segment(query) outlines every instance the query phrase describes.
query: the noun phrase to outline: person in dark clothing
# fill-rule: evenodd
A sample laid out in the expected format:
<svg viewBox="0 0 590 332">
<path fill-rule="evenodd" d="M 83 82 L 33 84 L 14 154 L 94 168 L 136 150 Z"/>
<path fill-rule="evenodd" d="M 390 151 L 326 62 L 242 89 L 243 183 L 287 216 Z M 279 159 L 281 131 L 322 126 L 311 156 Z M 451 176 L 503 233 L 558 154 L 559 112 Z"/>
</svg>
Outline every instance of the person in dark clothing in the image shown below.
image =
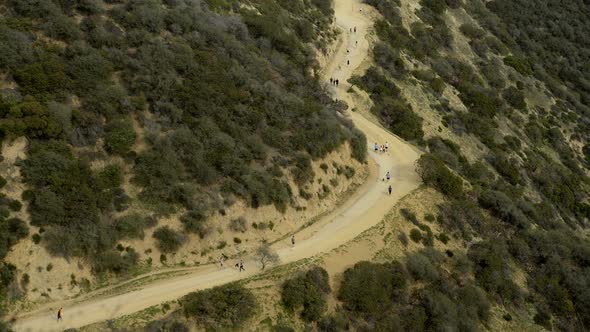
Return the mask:
<svg viewBox="0 0 590 332">
<path fill-rule="evenodd" d="M 60 308 L 57 313 L 57 320 L 58 322 L 62 320 L 63 308 Z"/>
<path fill-rule="evenodd" d="M 392 187 L 393 186 L 389 185 L 388 190 L 388 194 L 391 195 L 392 193 Z"/>
</svg>

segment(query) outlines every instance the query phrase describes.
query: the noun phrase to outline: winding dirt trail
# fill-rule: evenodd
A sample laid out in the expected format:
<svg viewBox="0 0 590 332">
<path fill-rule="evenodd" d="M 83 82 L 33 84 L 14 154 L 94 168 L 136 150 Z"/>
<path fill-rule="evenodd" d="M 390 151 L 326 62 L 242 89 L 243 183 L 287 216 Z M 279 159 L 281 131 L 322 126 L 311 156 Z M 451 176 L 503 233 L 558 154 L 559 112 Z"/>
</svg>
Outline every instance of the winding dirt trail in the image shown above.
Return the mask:
<svg viewBox="0 0 590 332">
<path fill-rule="evenodd" d="M 399 199 L 418 187 L 421 181 L 415 171 L 415 162 L 420 154 L 418 150 L 356 112 L 348 112 L 356 127 L 364 132 L 368 139 L 372 164 L 369 180 L 349 200 L 318 222 L 296 234 L 296 245 L 292 248 L 289 239 L 273 244 L 283 264 L 293 262 L 329 251 L 353 239 L 359 234 L 380 222 Z M 186 275 L 160 280 L 122 294 L 92 299 L 92 294 L 85 295 L 83 300 L 74 300 L 50 304 L 31 312 L 20 314 L 14 326 L 15 331 L 55 331 L 80 327 L 102 321 L 113 319 L 139 311 L 160 303 L 177 299 L 193 291 L 213 287 L 252 276 L 260 272 L 259 264 L 252 258 L 244 258 L 245 272 L 239 272 L 231 266 L 221 269 L 216 265 L 206 265 L 193 269 Z M 339 47 L 331 56 L 322 73 L 326 82 L 331 77 L 338 78 L 340 82 L 339 87 L 331 87 L 336 98 L 346 101 L 351 109 L 355 106 L 353 98 L 346 92 L 350 86 L 346 81 L 357 67 L 369 56 L 370 45 L 366 38 L 366 33 L 373 23 L 369 13 L 371 9 L 358 0 L 335 0 L 335 10 L 336 24 L 342 31 Z M 375 153 L 372 148 L 374 142 L 384 143 L 389 141 L 389 153 Z M 62 322 L 56 323 L 55 315 L 59 306 L 64 307 L 64 317 Z M 392 178 L 389 183 L 382 181 L 387 171 L 391 172 Z M 387 188 L 390 182 L 393 188 L 393 195 L 387 195 Z M 356 33 L 349 30 L 356 27 Z M 229 266 L 236 262 L 226 262 Z"/>
</svg>

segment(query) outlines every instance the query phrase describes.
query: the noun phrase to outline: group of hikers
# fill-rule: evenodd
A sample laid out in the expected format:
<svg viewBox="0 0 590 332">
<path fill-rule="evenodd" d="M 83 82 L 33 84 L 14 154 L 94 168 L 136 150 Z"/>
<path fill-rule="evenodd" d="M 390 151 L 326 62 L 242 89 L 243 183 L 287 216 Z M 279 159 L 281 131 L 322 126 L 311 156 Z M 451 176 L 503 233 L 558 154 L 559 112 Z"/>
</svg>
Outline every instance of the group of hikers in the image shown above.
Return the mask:
<svg viewBox="0 0 590 332">
<path fill-rule="evenodd" d="M 388 152 L 389 145 L 388 142 L 384 142 L 386 143 L 382 145 L 379 145 L 376 141 L 374 144 L 374 151 L 376 152 L 385 153 L 383 152 Z"/>
<path fill-rule="evenodd" d="M 389 146 L 389 144 L 386 140 L 385 144 L 380 145 L 376 141 L 374 144 L 374 151 L 376 152 L 383 153 L 388 152 Z M 391 178 L 391 172 L 387 171 L 384 179 L 382 180 L 389 182 Z M 392 187 L 390 184 L 388 187 L 388 195 L 392 195 Z"/>
<path fill-rule="evenodd" d="M 337 87 L 339 86 L 339 79 L 336 79 L 331 77 L 329 80 L 330 80 L 330 84 Z M 350 28 L 350 33 L 356 33 L 357 31 L 357 29 L 355 25 L 354 27 Z M 350 61 L 348 58 L 346 61 L 347 66 L 348 65 L 350 65 Z M 359 46 L 358 45 L 358 41 L 355 41 L 355 47 Z M 348 55 L 350 52 L 350 50 L 348 49 L 346 51 Z M 342 68 L 339 65 L 338 69 Z"/>
</svg>

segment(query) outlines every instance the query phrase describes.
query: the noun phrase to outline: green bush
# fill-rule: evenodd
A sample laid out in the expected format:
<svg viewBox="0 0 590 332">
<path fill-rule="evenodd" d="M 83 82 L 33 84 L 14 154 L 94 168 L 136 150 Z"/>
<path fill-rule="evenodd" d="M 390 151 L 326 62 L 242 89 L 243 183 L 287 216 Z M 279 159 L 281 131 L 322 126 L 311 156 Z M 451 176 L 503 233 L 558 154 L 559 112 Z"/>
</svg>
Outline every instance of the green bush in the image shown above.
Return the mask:
<svg viewBox="0 0 590 332">
<path fill-rule="evenodd" d="M 4 259 L 7 254 L 12 246 L 18 242 L 18 240 L 22 239 L 28 236 L 29 232 L 28 228 L 25 222 L 17 218 L 12 218 L 5 220 L 5 218 L 0 218 L 0 259 Z"/>
<path fill-rule="evenodd" d="M 410 237 L 414 242 L 419 243 L 421 240 L 422 242 L 422 233 L 417 229 L 415 228 L 410 231 Z"/>
<path fill-rule="evenodd" d="M 206 217 L 206 212 L 204 208 L 198 207 L 194 207 L 194 208 L 181 216 L 180 219 L 184 226 L 187 231 L 198 234 L 200 238 L 204 238 L 210 233 L 210 229 L 207 223 Z"/>
<path fill-rule="evenodd" d="M 512 67 L 518 72 L 523 75 L 527 76 L 532 74 L 533 72 L 531 66 L 531 65 L 527 59 L 514 56 L 507 56 L 503 58 L 504 64 L 505 64 Z"/>
<path fill-rule="evenodd" d="M 373 112 L 380 116 L 391 130 L 394 133 L 405 139 L 421 143 L 423 139 L 424 133 L 422 129 L 422 118 L 415 114 L 408 103 L 399 100 L 386 97 L 381 103 L 375 105 L 372 109 Z"/>
<path fill-rule="evenodd" d="M 105 147 L 109 152 L 124 155 L 128 153 L 135 142 L 136 136 L 131 120 L 127 118 L 121 118 L 119 119 L 112 120 L 105 126 Z"/>
<path fill-rule="evenodd" d="M 129 272 L 132 267 L 135 266 L 138 260 L 139 256 L 132 247 L 128 249 L 121 253 L 120 253 L 115 250 L 108 250 L 105 252 L 98 253 L 94 260 L 92 267 L 94 273 L 98 274 L 102 273 L 109 272 L 120 274 Z"/>
<path fill-rule="evenodd" d="M 384 312 L 396 302 L 400 302 L 406 289 L 406 280 L 405 271 L 402 265 L 398 262 L 379 264 L 367 262 L 360 262 L 345 271 L 343 277 L 342 283 L 339 291 L 338 298 L 343 302 L 344 308 L 356 314 L 368 317 Z"/>
<path fill-rule="evenodd" d="M 10 200 L 8 204 L 9 209 L 12 211 L 20 211 L 22 207 L 22 203 L 18 200 Z"/>
<path fill-rule="evenodd" d="M 136 213 L 134 213 L 119 218 L 115 220 L 114 226 L 117 233 L 120 238 L 127 238 L 131 239 L 133 238 L 140 239 L 144 239 L 144 229 L 155 226 L 157 224 L 157 220 L 152 217 L 146 217 Z"/>
<path fill-rule="evenodd" d="M 428 257 L 420 253 L 415 253 L 408 256 L 406 262 L 406 266 L 408 270 L 414 279 L 419 280 L 430 282 L 434 282 L 440 278 L 440 274 L 435 267 Z"/>
<path fill-rule="evenodd" d="M 297 311 L 302 307 L 301 316 L 305 321 L 316 321 L 320 319 L 327 308 L 326 301 L 326 297 L 331 291 L 329 284 L 329 278 L 327 273 L 322 267 L 313 267 L 304 274 L 288 280 L 283 283 L 281 293 L 282 304 L 289 310 L 293 311 Z"/>
<path fill-rule="evenodd" d="M 475 25 L 470 23 L 463 23 L 459 28 L 462 33 L 467 37 L 471 39 L 479 39 L 485 36 L 485 31 L 481 29 Z"/>
<path fill-rule="evenodd" d="M 185 241 L 185 237 L 180 233 L 173 230 L 167 226 L 164 226 L 159 228 L 154 231 L 153 236 L 158 242 L 157 246 L 161 252 L 166 253 L 172 253 L 178 250 L 182 245 Z"/>
<path fill-rule="evenodd" d="M 444 194 L 455 198 L 463 196 L 463 183 L 462 179 L 450 171 L 438 157 L 427 153 L 428 154 L 423 154 L 417 162 L 417 171 L 425 184 L 433 186 Z"/>
<path fill-rule="evenodd" d="M 185 317 L 194 319 L 200 325 L 207 327 L 208 329 L 215 330 L 239 327 L 255 314 L 257 305 L 256 300 L 251 291 L 238 284 L 234 283 L 202 291 L 190 293 L 180 300 Z"/>
<path fill-rule="evenodd" d="M 527 106 L 527 104 L 525 100 L 523 92 L 512 86 L 506 88 L 502 93 L 503 98 L 505 99 L 507 103 L 516 109 L 521 110 L 525 110 Z"/>
<path fill-rule="evenodd" d="M 351 145 L 351 153 L 353 158 L 362 163 L 366 163 L 367 151 L 367 143 L 366 136 L 360 131 L 354 128 L 352 132 Z"/>
</svg>

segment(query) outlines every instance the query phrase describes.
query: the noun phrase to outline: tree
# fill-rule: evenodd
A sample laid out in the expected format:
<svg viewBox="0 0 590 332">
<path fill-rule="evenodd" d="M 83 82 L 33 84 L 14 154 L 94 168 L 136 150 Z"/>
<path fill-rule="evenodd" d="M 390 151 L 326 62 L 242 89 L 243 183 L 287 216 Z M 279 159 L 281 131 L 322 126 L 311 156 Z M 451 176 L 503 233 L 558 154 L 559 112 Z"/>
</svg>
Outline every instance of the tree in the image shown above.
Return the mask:
<svg viewBox="0 0 590 332">
<path fill-rule="evenodd" d="M 262 266 L 262 270 L 264 270 L 267 264 L 275 263 L 279 263 L 280 262 L 280 258 L 276 252 L 272 249 L 268 243 L 263 243 L 257 248 L 256 252 L 256 256 L 258 260 L 261 264 Z"/>
</svg>

